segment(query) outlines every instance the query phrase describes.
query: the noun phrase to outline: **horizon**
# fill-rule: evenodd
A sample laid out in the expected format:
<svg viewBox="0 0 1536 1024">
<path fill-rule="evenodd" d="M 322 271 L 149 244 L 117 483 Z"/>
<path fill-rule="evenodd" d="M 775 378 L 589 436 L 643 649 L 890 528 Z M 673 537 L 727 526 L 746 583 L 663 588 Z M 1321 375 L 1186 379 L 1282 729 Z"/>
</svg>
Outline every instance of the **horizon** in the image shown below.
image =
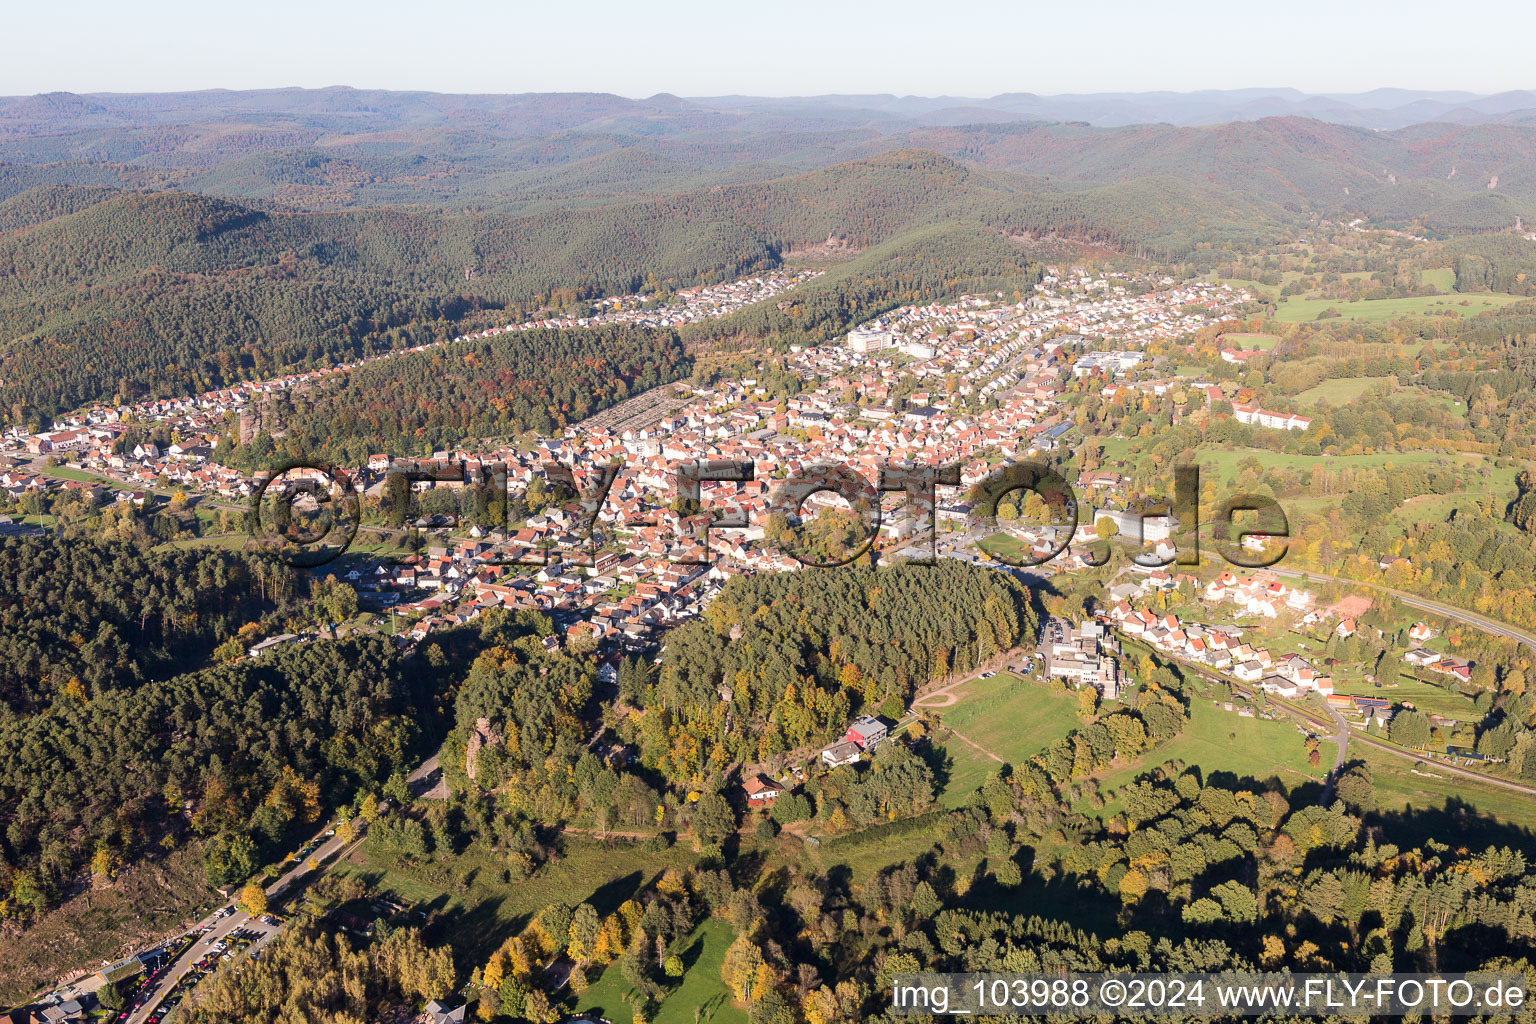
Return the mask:
<svg viewBox="0 0 1536 1024">
<path fill-rule="evenodd" d="M 358 12 L 281 0 L 258 19 L 176 3 L 156 4 L 153 13 L 87 0 L 66 24 L 40 8 L 14 15 L 15 38 L 35 41 L 0 68 L 0 94 L 147 92 L 258 88 L 276 79 L 309 88 L 340 80 L 391 90 L 488 93 L 589 90 L 624 95 L 766 95 L 793 79 L 797 95 L 868 93 L 923 96 L 1059 95 L 1238 88 L 1241 82 L 1289 80 L 1308 94 L 1359 93 L 1391 78 L 1412 77 L 1423 90 L 1458 89 L 1489 95 L 1520 88 L 1527 75 L 1517 64 L 1485 59 L 1489 23 L 1520 24 L 1525 12 L 1511 0 L 1498 0 L 1475 21 L 1452 19 L 1422 0 L 1386 10 L 1306 0 L 1275 22 L 1233 12 L 1208 0 L 1158 10 L 1119 0 L 1091 12 L 1021 8 L 980 0 L 948 8 L 941 19 L 916 0 L 895 0 L 873 18 L 863 9 L 793 0 L 769 13 L 725 11 L 695 0 L 644 15 L 609 0 L 588 7 L 578 28 L 556 10 L 458 0 L 430 13 L 395 0 Z"/>
<path fill-rule="evenodd" d="M 1268 95 L 1291 93 L 1304 98 L 1361 99 L 1381 92 L 1466 99 L 1485 99 L 1514 94 L 1536 93 L 1536 83 L 1491 91 L 1397 85 L 1384 85 L 1358 90 L 1308 90 L 1292 85 L 1215 87 L 1208 86 L 1185 89 L 1127 89 L 1053 92 L 1019 89 L 982 95 L 947 92 L 928 93 L 879 90 L 848 92 L 799 92 L 793 93 L 747 92 L 682 93 L 666 90 L 626 92 L 603 89 L 570 89 L 481 91 L 394 86 L 367 86 L 334 82 L 323 85 L 280 84 L 241 86 L 200 86 L 179 88 L 122 89 L 118 88 L 88 89 L 55 88 L 31 92 L 0 93 L 0 99 L 22 99 L 58 95 L 94 96 L 187 95 L 209 93 L 316 92 L 341 91 L 403 93 L 449 96 L 557 96 L 603 95 L 634 101 L 670 98 L 693 102 L 705 102 L 747 99 L 773 100 L 890 99 L 901 101 L 990 101 L 1025 96 L 1047 99 L 1070 99 L 1115 96 L 1186 96 L 1247 94 Z"/>
<path fill-rule="evenodd" d="M 159 92 L 60 92 L 0 97 L 0 117 L 24 136 L 48 136 L 67 130 L 72 118 L 98 128 L 195 120 L 217 110 L 219 117 L 263 122 L 296 119 L 330 130 L 313 118 L 384 119 L 383 123 L 422 123 L 461 108 L 477 119 L 488 118 L 520 132 L 542 131 L 547 117 L 557 117 L 570 128 L 648 132 L 670 121 L 680 130 L 718 130 L 730 123 L 755 123 L 763 130 L 797 119 L 826 128 L 873 130 L 878 133 L 999 124 L 1083 124 L 1100 129 L 1163 125 L 1193 128 L 1277 120 L 1304 121 L 1381 132 L 1421 125 L 1536 124 L 1536 89 L 1481 93 L 1464 90 L 1418 90 L 1386 86 L 1360 92 L 1310 93 L 1292 86 L 1051 94 L 1016 92 L 979 96 L 876 93 L 811 93 L 781 96 L 752 94 L 680 95 L 663 91 L 640 96 L 605 91 L 449 92 L 330 85 L 200 89 Z M 58 97 L 75 97 L 77 108 Z M 691 123 L 700 116 L 713 124 Z"/>
</svg>

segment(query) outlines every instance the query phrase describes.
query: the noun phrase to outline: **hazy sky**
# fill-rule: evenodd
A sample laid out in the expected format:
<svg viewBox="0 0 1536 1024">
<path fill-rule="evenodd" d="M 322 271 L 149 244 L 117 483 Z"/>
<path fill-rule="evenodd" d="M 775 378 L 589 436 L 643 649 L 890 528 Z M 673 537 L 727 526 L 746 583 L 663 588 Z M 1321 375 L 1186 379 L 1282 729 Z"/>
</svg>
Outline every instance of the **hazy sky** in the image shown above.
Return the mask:
<svg viewBox="0 0 1536 1024">
<path fill-rule="evenodd" d="M 894 0 L 846 3 L 833 0 L 529 3 L 275 0 L 252 5 L 175 0 L 10 4 L 4 20 L 10 42 L 0 66 L 0 94 L 340 85 L 461 92 L 605 91 L 638 98 L 656 93 L 792 95 L 839 92 L 985 96 L 1014 91 L 1042 93 L 1290 86 L 1311 92 L 1362 91 L 1382 86 L 1491 92 L 1536 86 L 1536 75 L 1515 46 L 1490 43 L 1525 35 L 1536 22 L 1528 2 L 1484 0 L 1460 12 L 1438 0 L 1301 0 L 1280 4 L 1107 0 L 1043 4 L 978 0 Z"/>
</svg>

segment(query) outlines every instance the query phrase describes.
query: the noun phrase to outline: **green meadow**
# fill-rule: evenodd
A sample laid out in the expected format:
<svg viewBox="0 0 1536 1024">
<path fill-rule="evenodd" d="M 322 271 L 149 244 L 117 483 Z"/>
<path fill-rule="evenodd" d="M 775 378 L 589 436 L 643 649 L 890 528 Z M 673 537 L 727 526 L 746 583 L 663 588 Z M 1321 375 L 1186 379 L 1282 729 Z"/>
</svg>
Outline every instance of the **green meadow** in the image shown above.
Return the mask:
<svg viewBox="0 0 1536 1024">
<path fill-rule="evenodd" d="M 721 974 L 725 955 L 733 939 L 731 926 L 723 920 L 713 919 L 704 922 L 680 943 L 679 955 L 686 970 L 679 986 L 668 994 L 650 1018 L 653 1024 L 744 1024 L 748 1015 L 735 1004 Z M 634 1008 L 631 1002 L 634 992 L 616 963 L 608 966 L 589 988 L 576 998 L 576 1012 L 592 1014 L 622 1024 L 631 1020 Z"/>
<path fill-rule="evenodd" d="M 1059 738 L 1068 734 L 1081 724 L 1076 712 L 1077 698 L 1073 693 L 1054 693 L 1045 684 L 1027 681 L 1013 673 L 1005 672 L 991 678 L 978 680 L 967 687 L 964 700 L 956 706 L 941 711 L 942 721 L 1011 764 L 1021 764 Z"/>
<path fill-rule="evenodd" d="M 1351 301 L 1336 299 L 1287 299 L 1277 305 L 1275 320 L 1284 323 L 1314 322 L 1320 313 L 1334 308 L 1345 320 L 1383 321 L 1405 316 L 1442 315 L 1453 313 L 1462 316 L 1472 316 L 1519 300 L 1517 296 L 1498 294 L 1457 295 L 1444 296 L 1420 296 L 1403 298 Z"/>
<path fill-rule="evenodd" d="M 1362 377 L 1358 378 L 1342 378 L 1327 380 L 1298 394 L 1295 398 L 1300 405 L 1310 405 L 1324 400 L 1333 406 L 1343 405 L 1358 398 L 1375 384 L 1382 383 L 1395 383 L 1391 377 Z"/>
</svg>

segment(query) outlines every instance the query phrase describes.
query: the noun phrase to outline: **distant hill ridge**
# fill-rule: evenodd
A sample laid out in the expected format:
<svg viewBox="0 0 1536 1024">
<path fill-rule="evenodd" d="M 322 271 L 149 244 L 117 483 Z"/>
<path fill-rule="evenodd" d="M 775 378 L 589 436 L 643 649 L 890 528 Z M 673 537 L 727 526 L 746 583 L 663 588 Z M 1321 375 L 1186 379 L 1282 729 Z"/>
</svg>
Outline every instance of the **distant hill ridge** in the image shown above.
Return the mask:
<svg viewBox="0 0 1536 1024">
<path fill-rule="evenodd" d="M 0 123 L 45 122 L 35 127 L 42 132 L 59 129 L 58 118 L 74 119 L 66 128 L 182 122 L 243 115 L 340 116 L 399 122 L 455 115 L 522 119 L 525 130 L 542 131 L 577 127 L 612 117 L 724 113 L 760 117 L 816 117 L 827 121 L 961 124 L 976 119 L 1075 121 L 1101 126 L 1164 122 L 1176 125 L 1202 125 L 1280 116 L 1295 116 L 1384 130 L 1433 121 L 1463 124 L 1528 123 L 1536 112 L 1536 89 L 1486 94 L 1452 90 L 1377 89 L 1361 93 L 1308 93 L 1289 88 L 1060 94 L 1009 93 L 988 97 L 933 97 L 857 94 L 787 97 L 727 96 L 683 98 L 663 93 L 639 100 L 601 93 L 460 94 L 333 87 L 318 89 L 211 90 L 140 94 L 78 94 L 62 92 L 0 98 Z"/>
</svg>

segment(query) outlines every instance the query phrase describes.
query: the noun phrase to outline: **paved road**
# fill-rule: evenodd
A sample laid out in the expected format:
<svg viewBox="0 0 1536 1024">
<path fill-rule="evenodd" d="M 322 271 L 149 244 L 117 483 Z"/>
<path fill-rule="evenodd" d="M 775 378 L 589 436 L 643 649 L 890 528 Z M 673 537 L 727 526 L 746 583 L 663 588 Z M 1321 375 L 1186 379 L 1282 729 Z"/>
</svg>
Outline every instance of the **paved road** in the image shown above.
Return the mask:
<svg viewBox="0 0 1536 1024">
<path fill-rule="evenodd" d="M 1321 805 L 1325 807 L 1331 804 L 1334 789 L 1346 757 L 1350 731 L 1349 725 L 1337 709 L 1329 705 L 1327 709 L 1337 729 L 1334 739 L 1337 745 L 1337 753 L 1334 765 L 1327 778 L 1320 801 Z"/>
<path fill-rule="evenodd" d="M 138 1008 L 126 1020 L 123 1024 L 142 1024 L 177 983 L 188 974 L 213 941 L 241 928 L 261 932 L 263 942 L 279 929 L 264 924 L 239 909 L 227 917 L 219 918 L 220 909 L 198 923 L 197 928 L 206 930 L 181 957 L 164 972 L 153 990 Z M 326 863 L 342 850 L 342 841 L 338 836 L 326 840 L 307 857 L 296 861 L 291 869 L 265 888 L 269 899 L 274 902 L 290 891 L 293 884 L 311 873 L 308 863 L 314 858 Z M 312 839 L 321 840 L 332 825 L 327 824 Z"/>
<path fill-rule="evenodd" d="M 259 937 L 253 945 L 263 944 L 278 932 L 278 926 L 268 925 L 237 910 L 234 914 L 221 920 L 205 919 L 204 924 L 209 926 L 209 931 L 198 936 L 184 954 L 156 981 L 151 989 L 134 997 L 142 1001 L 139 1007 L 127 1017 L 125 1024 L 136 1024 L 147 1019 L 163 1000 L 188 973 L 199 959 L 209 952 L 210 947 L 217 941 L 240 929 L 258 933 Z"/>
<path fill-rule="evenodd" d="M 1363 587 L 1392 595 L 1410 607 L 1444 616 L 1478 628 L 1493 635 L 1517 640 L 1536 653 L 1536 637 L 1510 625 L 1464 609 L 1404 592 L 1379 584 L 1370 583 L 1323 573 L 1271 567 L 1268 571 L 1284 576 L 1303 579 L 1317 579 L 1346 585 Z"/>
<path fill-rule="evenodd" d="M 439 756 L 435 754 L 414 770 L 406 780 L 412 796 L 421 799 L 447 799 L 449 795 L 446 782 L 439 767 Z"/>
<path fill-rule="evenodd" d="M 1375 739 L 1362 731 L 1350 730 L 1350 737 L 1354 742 L 1377 749 L 1407 760 L 1422 761 L 1433 765 L 1435 771 L 1473 780 L 1536 798 L 1536 788 L 1452 764 L 1445 760 L 1415 753 Z M 1325 725 L 1331 724 L 1320 717 L 1312 710 L 1266 693 L 1268 700 L 1280 707 L 1298 714 L 1318 724 Z"/>
</svg>

